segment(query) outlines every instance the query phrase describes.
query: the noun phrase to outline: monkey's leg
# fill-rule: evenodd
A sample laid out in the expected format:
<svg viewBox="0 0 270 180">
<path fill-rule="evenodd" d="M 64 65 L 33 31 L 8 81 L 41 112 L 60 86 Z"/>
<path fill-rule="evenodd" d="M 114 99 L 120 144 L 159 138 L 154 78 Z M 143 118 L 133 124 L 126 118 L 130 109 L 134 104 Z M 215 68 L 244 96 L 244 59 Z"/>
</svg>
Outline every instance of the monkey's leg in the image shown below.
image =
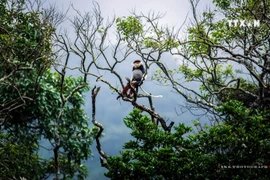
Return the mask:
<svg viewBox="0 0 270 180">
<path fill-rule="evenodd" d="M 127 82 L 128 81 L 126 86 L 124 88 L 122 92 L 122 95 L 126 96 L 127 95 L 127 91 L 130 89 L 132 84 L 131 80 L 127 77 L 126 78 Z"/>
<path fill-rule="evenodd" d="M 123 88 L 122 92 L 122 95 L 126 96 L 127 94 L 128 89 L 129 91 L 129 84 L 128 84 Z"/>
<path fill-rule="evenodd" d="M 131 96 L 136 92 L 137 94 L 138 90 L 137 82 L 132 82 L 131 85 L 130 92 L 130 96 Z"/>
</svg>

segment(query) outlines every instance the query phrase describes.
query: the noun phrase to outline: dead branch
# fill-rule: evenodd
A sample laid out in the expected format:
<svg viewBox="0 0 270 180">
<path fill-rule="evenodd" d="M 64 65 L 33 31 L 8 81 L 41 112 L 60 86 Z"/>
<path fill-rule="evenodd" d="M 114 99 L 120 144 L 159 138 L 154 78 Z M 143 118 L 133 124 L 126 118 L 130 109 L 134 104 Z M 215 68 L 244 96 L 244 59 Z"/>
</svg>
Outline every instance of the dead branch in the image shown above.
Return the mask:
<svg viewBox="0 0 270 180">
<path fill-rule="evenodd" d="M 151 94 L 151 92 L 149 97 L 148 95 L 148 99 L 150 106 L 151 110 L 154 111 L 155 111 L 155 109 L 152 98 Z M 151 116 L 152 122 L 157 124 L 159 122 L 157 121 L 156 123 L 155 118 L 152 114 Z"/>
<path fill-rule="evenodd" d="M 96 97 L 100 89 L 100 87 L 99 86 L 96 90 L 96 85 L 92 90 L 92 122 L 95 126 L 99 128 L 99 130 L 95 137 L 97 146 L 96 147 L 100 155 L 100 162 L 103 167 L 107 167 L 108 164 L 103 160 L 106 159 L 108 158 L 108 156 L 102 149 L 100 141 L 101 136 L 104 129 L 103 125 L 97 121 L 96 120 Z"/>
</svg>

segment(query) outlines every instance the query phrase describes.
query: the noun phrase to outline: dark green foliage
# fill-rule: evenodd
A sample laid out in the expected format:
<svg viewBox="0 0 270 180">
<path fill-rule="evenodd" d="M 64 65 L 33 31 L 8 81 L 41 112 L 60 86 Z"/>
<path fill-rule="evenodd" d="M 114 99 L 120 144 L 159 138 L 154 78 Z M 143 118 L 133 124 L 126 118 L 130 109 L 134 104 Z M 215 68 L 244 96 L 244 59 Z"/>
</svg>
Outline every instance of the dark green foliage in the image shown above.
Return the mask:
<svg viewBox="0 0 270 180">
<path fill-rule="evenodd" d="M 37 88 L 35 101 L 31 101 L 26 104 L 27 105 L 10 112 L 3 127 L 3 129 L 9 132 L 9 136 L 7 136 L 8 142 L 15 146 L 19 145 L 28 147 L 30 152 L 34 153 L 38 151 L 39 143 L 39 139 L 43 138 L 47 139 L 51 142 L 53 142 L 57 132 L 60 136 L 61 140 L 61 151 L 59 159 L 59 163 L 63 171 L 63 174 L 73 177 L 75 172 L 79 172 L 86 169 L 81 163 L 82 160 L 87 160 L 91 154 L 90 146 L 92 143 L 92 132 L 87 125 L 89 120 L 82 106 L 84 105 L 83 97 L 84 99 L 83 93 L 89 89 L 87 86 L 83 89 L 77 92 L 71 97 L 66 105 L 61 109 L 61 104 L 59 86 L 61 79 L 59 73 L 52 73 L 48 70 L 43 76 L 40 81 L 38 90 Z M 68 94 L 75 87 L 83 83 L 83 78 L 76 78 L 66 77 L 64 85 L 64 94 Z M 54 173 L 53 168 L 49 168 L 49 164 L 55 164 L 53 159 L 47 163 L 48 167 L 42 165 L 42 168 L 48 168 L 48 171 L 42 169 L 47 173 Z M 1 91 L 2 95 L 5 96 L 10 97 L 8 91 Z M 60 111 L 63 111 L 61 120 L 57 123 L 58 118 Z M 46 162 L 43 160 L 39 159 L 40 162 Z M 81 174 L 86 175 L 86 171 Z M 29 90 L 28 92 L 32 90 L 29 86 Z M 22 167 L 29 168 L 24 166 Z"/>
<path fill-rule="evenodd" d="M 222 91 L 218 95 L 218 100 L 222 102 L 226 102 L 230 100 L 236 100 L 241 102 L 247 107 L 252 107 L 253 103 L 256 101 L 256 97 L 253 96 L 249 94 L 247 94 L 240 90 L 236 88 L 236 85 L 233 86 L 235 87 L 232 87 L 236 89 L 226 89 Z M 255 85 L 252 83 L 248 82 L 247 83 L 245 79 L 240 79 L 239 82 L 239 87 L 253 94 L 259 94 L 259 88 Z"/>
<path fill-rule="evenodd" d="M 22 145 L 12 143 L 12 137 L 9 133 L 3 134 L 1 132 L 0 137 L 0 161 L 1 159 L 0 166 L 0 178 L 9 179 L 14 179 L 14 178 L 18 179 L 21 177 L 23 177 L 27 179 L 31 179 L 33 178 L 38 179 L 42 179 L 46 176 L 43 165 L 44 166 L 46 167 L 46 161 L 42 161 L 42 164 L 40 161 L 40 157 L 36 154 L 32 153 L 32 149 L 37 149 L 37 144 L 29 144 L 25 145 L 21 144 Z"/>
<path fill-rule="evenodd" d="M 252 111 L 243 106 L 241 102 L 235 101 L 226 102 L 218 111 L 227 115 L 222 123 L 199 132 L 195 135 L 190 133 L 192 129 L 180 123 L 172 133 L 165 132 L 158 126 L 152 123 L 151 119 L 145 115 L 142 115 L 139 110 L 135 109 L 124 121 L 127 126 L 132 129 L 132 135 L 135 139 L 125 143 L 120 156 L 110 157 L 108 161 L 109 167 L 109 171 L 105 176 L 115 179 L 212 179 L 267 179 L 270 174 L 267 168 L 270 163 L 270 146 L 269 142 L 270 130 L 270 121 L 266 117 L 265 113 L 257 111 Z M 264 168 L 237 168 L 237 165 L 242 166 L 259 166 Z M 231 166 L 231 168 L 224 168 L 227 166 Z"/>
<path fill-rule="evenodd" d="M 20 178 L 33 179 L 43 179 L 56 172 L 54 153 L 53 149 L 56 145 L 56 139 L 59 138 L 58 160 L 57 161 L 60 168 L 59 177 L 65 179 L 72 179 L 76 176 L 79 179 L 85 179 L 87 175 L 87 168 L 81 163 L 91 157 L 92 131 L 89 127 L 89 119 L 83 108 L 84 104 L 84 93 L 89 90 L 89 86 L 82 77 L 74 78 L 60 75 L 58 72 L 51 72 L 51 68 L 54 61 L 54 54 L 52 50 L 53 44 L 52 42 L 55 29 L 43 16 L 43 11 L 31 11 L 25 7 L 28 5 L 25 1 L 6 1 L 0 0 L 0 97 L 0 179 Z M 44 148 L 49 151 L 50 157 L 46 160 L 37 153 L 45 147 L 40 145 L 41 140 L 47 141 L 48 147 Z M 82 87 L 75 90 L 78 86 Z"/>
<path fill-rule="evenodd" d="M 161 129 L 157 125 L 153 124 L 150 118 L 146 115 L 142 115 L 138 109 L 136 109 L 130 113 L 129 117 L 125 118 L 124 121 L 127 126 L 132 129 L 132 135 L 135 139 L 125 143 L 124 147 L 125 151 L 121 151 L 121 156 L 114 157 L 110 157 L 108 161 L 110 165 L 109 172 L 105 175 L 113 179 L 161 179 L 165 177 L 169 179 L 175 179 L 181 176 L 181 172 L 178 167 L 179 167 L 182 160 L 180 158 L 180 154 L 176 152 L 175 146 L 185 146 L 190 143 L 189 140 L 185 140 L 182 136 L 191 130 L 191 128 L 186 127 L 182 124 L 179 125 L 175 133 L 171 134 Z"/>
</svg>

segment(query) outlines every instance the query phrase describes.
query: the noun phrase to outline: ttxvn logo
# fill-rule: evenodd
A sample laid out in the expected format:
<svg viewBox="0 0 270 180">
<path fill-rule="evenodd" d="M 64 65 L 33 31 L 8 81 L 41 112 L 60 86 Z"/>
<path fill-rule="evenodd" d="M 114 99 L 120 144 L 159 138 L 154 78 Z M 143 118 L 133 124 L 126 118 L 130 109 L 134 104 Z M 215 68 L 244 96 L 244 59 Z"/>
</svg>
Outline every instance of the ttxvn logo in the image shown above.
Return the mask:
<svg viewBox="0 0 270 180">
<path fill-rule="evenodd" d="M 260 25 L 260 20 L 248 20 L 250 21 L 246 20 L 240 20 L 236 19 L 234 20 L 227 20 L 228 22 L 229 27 L 259 27 Z"/>
</svg>

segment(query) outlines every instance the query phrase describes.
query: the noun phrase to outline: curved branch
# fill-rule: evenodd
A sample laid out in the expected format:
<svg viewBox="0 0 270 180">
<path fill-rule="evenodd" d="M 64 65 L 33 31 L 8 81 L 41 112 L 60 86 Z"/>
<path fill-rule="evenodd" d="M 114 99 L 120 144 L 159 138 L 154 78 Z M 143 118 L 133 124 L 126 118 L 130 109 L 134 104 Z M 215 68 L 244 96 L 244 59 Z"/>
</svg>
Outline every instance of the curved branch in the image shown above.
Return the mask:
<svg viewBox="0 0 270 180">
<path fill-rule="evenodd" d="M 108 155 L 103 151 L 101 147 L 100 138 L 104 129 L 103 125 L 97 121 L 96 120 L 96 115 L 95 117 L 96 111 L 96 97 L 100 89 L 100 87 L 99 86 L 96 90 L 96 85 L 92 90 L 92 122 L 95 126 L 99 128 L 99 130 L 95 137 L 97 145 L 96 147 L 100 155 L 100 162 L 102 166 L 107 168 L 108 163 L 103 160 L 108 158 Z"/>
</svg>

